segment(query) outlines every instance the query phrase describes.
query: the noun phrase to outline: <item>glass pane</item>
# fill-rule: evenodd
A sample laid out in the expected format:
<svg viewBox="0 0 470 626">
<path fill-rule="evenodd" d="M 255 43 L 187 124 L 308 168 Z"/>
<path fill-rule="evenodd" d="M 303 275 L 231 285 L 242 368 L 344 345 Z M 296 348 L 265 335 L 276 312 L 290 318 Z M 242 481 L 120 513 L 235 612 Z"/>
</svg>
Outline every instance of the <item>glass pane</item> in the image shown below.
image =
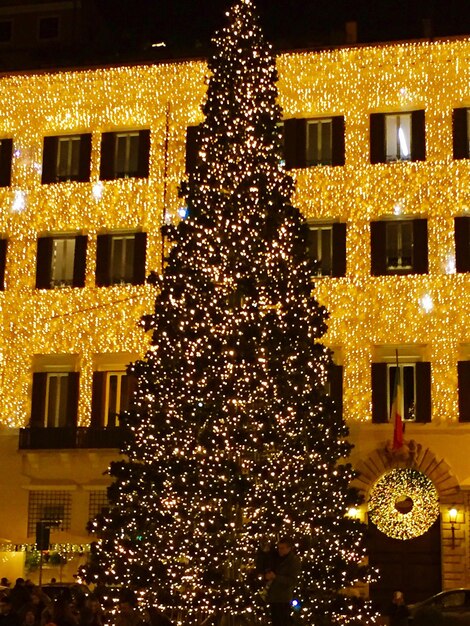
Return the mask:
<svg viewBox="0 0 470 626">
<path fill-rule="evenodd" d="M 322 164 L 327 165 L 331 165 L 332 161 L 332 125 L 331 121 L 326 121 L 321 123 L 321 154 L 320 159 Z"/>
<path fill-rule="evenodd" d="M 52 256 L 51 281 L 54 286 L 71 285 L 73 282 L 74 256 L 75 252 L 75 238 L 65 239 L 53 239 L 53 245 Z"/>
<path fill-rule="evenodd" d="M 57 425 L 64 428 L 68 423 L 68 404 L 67 399 L 68 376 L 64 375 L 59 377 L 60 387 L 58 407 Z"/>
<path fill-rule="evenodd" d="M 132 282 L 134 270 L 134 253 L 135 241 L 134 237 L 130 237 L 125 239 L 125 250 L 124 248 L 125 257 L 124 278 L 125 282 Z"/>
<path fill-rule="evenodd" d="M 124 263 L 123 259 L 124 251 L 124 239 L 121 237 L 112 237 L 111 264 L 111 283 L 121 283 L 124 279 Z"/>
<path fill-rule="evenodd" d="M 57 178 L 60 180 L 69 180 L 78 177 L 79 171 L 80 138 L 78 135 L 73 137 L 63 137 L 59 138 L 57 159 Z"/>
<path fill-rule="evenodd" d="M 138 170 L 138 164 L 139 142 L 139 134 L 129 136 L 129 152 L 128 157 L 127 172 L 130 174 L 136 174 Z"/>
<path fill-rule="evenodd" d="M 59 387 L 59 381 L 57 376 L 48 376 L 48 390 L 46 408 L 46 418 L 45 422 L 47 427 L 56 427 L 56 409 L 58 401 Z"/>
<path fill-rule="evenodd" d="M 398 118 L 399 123 L 398 134 L 399 158 L 402 160 L 409 160 L 411 156 L 411 114 L 401 114 Z"/>
<path fill-rule="evenodd" d="M 318 122 L 308 122 L 307 131 L 307 153 L 306 157 L 307 165 L 313 165 L 318 163 L 319 156 L 318 149 L 318 144 L 319 140 L 318 135 Z"/>
<path fill-rule="evenodd" d="M 127 140 L 127 135 L 117 135 L 116 138 L 116 147 L 115 162 L 116 176 L 125 176 L 127 172 L 126 162 Z"/>
<path fill-rule="evenodd" d="M 398 119 L 396 115 L 385 115 L 386 137 L 386 161 L 394 161 L 398 160 Z"/>
<path fill-rule="evenodd" d="M 399 222 L 390 222 L 386 224 L 386 246 L 387 268 L 397 268 L 399 263 Z"/>
<path fill-rule="evenodd" d="M 114 374 L 109 374 L 108 379 L 108 408 L 106 417 L 107 419 L 105 425 L 115 425 L 115 414 L 119 412 L 118 399 L 117 392 L 118 394 L 118 375 Z"/>
<path fill-rule="evenodd" d="M 318 228 L 310 227 L 309 231 L 308 244 L 308 250 L 310 258 L 318 259 Z"/>
<path fill-rule="evenodd" d="M 403 389 L 403 418 L 409 420 L 415 420 L 415 365 L 404 365 L 402 369 Z"/>
<path fill-rule="evenodd" d="M 129 387 L 128 380 L 129 380 L 127 375 L 122 375 L 121 380 L 120 406 L 120 411 L 124 411 L 128 410 L 129 406 Z"/>
<path fill-rule="evenodd" d="M 413 222 L 401 222 L 401 263 L 403 267 L 411 267 L 412 265 L 413 234 Z"/>
<path fill-rule="evenodd" d="M 331 228 L 322 228 L 321 231 L 321 270 L 323 275 L 331 275 L 332 269 L 332 232 Z"/>
</svg>

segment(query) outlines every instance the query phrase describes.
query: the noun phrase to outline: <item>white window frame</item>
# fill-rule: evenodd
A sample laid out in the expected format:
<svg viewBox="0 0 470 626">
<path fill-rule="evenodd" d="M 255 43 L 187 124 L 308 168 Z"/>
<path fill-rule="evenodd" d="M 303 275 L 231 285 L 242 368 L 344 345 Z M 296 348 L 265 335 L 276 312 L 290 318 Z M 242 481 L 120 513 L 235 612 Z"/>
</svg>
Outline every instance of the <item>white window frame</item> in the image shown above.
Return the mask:
<svg viewBox="0 0 470 626">
<path fill-rule="evenodd" d="M 406 161 L 410 161 L 412 154 L 412 113 L 394 113 L 385 115 L 385 132 L 386 162 Z M 389 139 L 391 135 L 394 139 Z"/>
<path fill-rule="evenodd" d="M 116 394 L 116 404 L 115 411 L 111 411 L 115 417 L 114 425 L 119 426 L 119 415 L 122 409 L 121 404 L 122 381 L 126 374 L 126 370 L 114 370 L 112 371 L 107 371 L 105 378 L 105 403 L 103 420 L 104 422 L 104 427 L 108 427 L 110 424 L 109 416 L 110 416 L 110 393 L 111 377 L 117 377 Z"/>
<path fill-rule="evenodd" d="M 72 180 L 77 177 L 78 177 L 80 168 L 80 149 L 81 135 L 71 135 L 69 136 L 63 136 L 58 138 L 56 169 L 56 178 L 60 181 Z M 78 152 L 78 157 L 76 165 L 76 171 L 73 171 L 73 153 L 75 145 Z M 62 163 L 62 150 L 60 146 L 67 145 L 67 154 L 66 163 Z M 61 170 L 66 172 L 65 174 L 61 174 Z"/>
<path fill-rule="evenodd" d="M 64 427 L 66 423 L 61 423 L 60 407 L 61 403 L 61 394 L 63 393 L 62 382 L 64 378 L 68 380 L 69 372 L 47 372 L 46 385 L 45 407 L 44 416 L 44 423 L 45 427 L 50 428 Z M 53 378 L 57 379 L 57 387 L 58 393 L 56 393 L 56 397 L 54 402 L 53 413 L 48 412 L 50 408 L 51 382 L 52 377 Z M 67 384 L 66 386 L 65 394 L 67 391 Z M 65 422 L 67 416 L 65 415 Z"/>
<path fill-rule="evenodd" d="M 332 143 L 333 139 L 332 128 L 332 118 L 321 118 L 308 120 L 307 121 L 306 153 L 306 162 L 308 166 L 315 165 L 332 165 Z M 316 145 L 317 157 L 316 161 L 312 158 L 312 154 L 310 140 L 311 135 L 310 130 L 310 126 L 317 126 L 317 132 Z M 323 135 L 323 128 L 326 124 L 329 128 L 328 137 L 327 141 L 328 145 L 324 146 Z M 330 154 L 325 154 L 326 152 Z"/>
<path fill-rule="evenodd" d="M 61 237 L 59 238 L 53 238 L 52 245 L 51 274 L 51 287 L 65 287 L 73 285 L 75 255 L 76 237 Z"/>
<path fill-rule="evenodd" d="M 413 228 L 413 220 L 391 220 L 386 222 L 385 231 L 386 243 L 385 247 L 386 261 L 386 266 L 387 270 L 413 270 L 413 239 L 414 235 Z M 389 255 L 390 245 L 389 247 L 390 229 L 395 227 L 397 230 L 396 264 L 392 265 L 389 260 L 393 255 Z M 410 257 L 410 263 L 404 263 L 404 260 L 409 256 L 403 253 L 407 251 L 403 250 L 404 228 L 411 229 L 411 234 L 410 238 L 411 242 Z"/>
<path fill-rule="evenodd" d="M 397 363 L 400 373 L 400 379 L 402 391 L 400 405 L 398 408 L 402 417 L 403 421 L 410 422 L 416 421 L 416 369 L 416 362 L 411 362 L 406 361 Z M 407 395 L 406 385 L 408 385 L 408 377 L 405 378 L 405 368 L 412 368 L 413 372 L 413 402 L 407 415 L 405 409 L 405 399 Z M 394 389 L 391 384 L 390 379 L 390 370 L 398 368 L 396 363 L 387 363 L 387 404 L 390 417 L 390 410 L 392 405 Z"/>
<path fill-rule="evenodd" d="M 116 133 L 114 159 L 115 172 L 114 173 L 116 178 L 123 178 L 132 177 L 137 173 L 138 163 L 139 138 L 140 134 L 139 131 L 132 131 L 128 132 L 122 132 Z M 131 160 L 131 147 L 133 143 L 131 139 L 135 137 L 138 138 L 136 143 L 137 147 L 137 156 L 136 154 L 137 163 L 136 168 L 131 170 L 130 164 Z M 118 163 L 119 151 L 121 143 L 125 143 L 124 166 L 123 171 L 118 171 Z"/>
<path fill-rule="evenodd" d="M 321 277 L 324 276 L 331 276 L 333 271 L 333 224 L 319 224 L 309 223 L 309 228 L 311 232 L 313 231 L 317 231 L 317 248 L 315 257 L 317 260 L 319 265 L 317 271 L 317 276 Z M 328 238 L 330 249 L 330 263 L 331 267 L 329 272 L 324 272 L 322 265 L 323 247 L 323 238 L 322 234 L 329 231 L 329 238 Z"/>
</svg>

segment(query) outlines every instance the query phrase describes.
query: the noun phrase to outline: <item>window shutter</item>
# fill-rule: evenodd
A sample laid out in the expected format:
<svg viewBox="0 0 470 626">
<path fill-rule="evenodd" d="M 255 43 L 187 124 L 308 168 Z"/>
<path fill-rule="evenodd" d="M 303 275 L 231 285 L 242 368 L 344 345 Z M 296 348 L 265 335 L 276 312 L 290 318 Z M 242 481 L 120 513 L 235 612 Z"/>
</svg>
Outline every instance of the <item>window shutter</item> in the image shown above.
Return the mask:
<svg viewBox="0 0 470 626">
<path fill-rule="evenodd" d="M 46 395 L 47 373 L 43 372 L 33 373 L 32 396 L 31 416 L 30 423 L 30 428 L 44 427 L 45 421 L 45 403 Z"/>
<path fill-rule="evenodd" d="M 91 416 L 91 427 L 96 428 L 104 427 L 104 422 L 105 395 L 106 391 L 105 386 L 106 372 L 97 371 L 93 372 L 92 385 Z"/>
<path fill-rule="evenodd" d="M 453 159 L 462 159 L 469 158 L 468 131 L 468 108 L 456 108 L 453 112 L 452 128 L 453 150 Z"/>
<path fill-rule="evenodd" d="M 332 166 L 343 166 L 345 163 L 345 125 L 344 116 L 336 116 L 332 118 Z"/>
<path fill-rule="evenodd" d="M 150 145 L 150 129 L 144 129 L 139 132 L 138 157 L 138 164 L 137 177 L 148 178 L 149 174 L 149 167 Z"/>
<path fill-rule="evenodd" d="M 78 181 L 83 182 L 87 182 L 90 180 L 91 170 L 91 159 L 92 137 L 91 133 L 90 133 L 80 135 L 79 163 L 79 170 Z"/>
<path fill-rule="evenodd" d="M 115 133 L 113 132 L 107 132 L 102 134 L 101 141 L 100 175 L 100 179 L 105 180 L 111 180 L 115 178 L 114 163 Z"/>
<path fill-rule="evenodd" d="M 375 221 L 370 223 L 371 241 L 371 272 L 372 276 L 381 276 L 386 274 L 386 225 L 384 221 Z"/>
<path fill-rule="evenodd" d="M 73 427 L 77 426 L 78 416 L 78 407 L 79 385 L 79 372 L 71 372 L 68 374 L 67 391 L 67 427 Z"/>
<path fill-rule="evenodd" d="M 104 234 L 102 235 L 98 235 L 97 240 L 96 272 L 95 281 L 97 286 L 108 286 L 111 284 L 110 279 L 110 266 L 109 268 L 110 261 L 111 239 L 111 235 Z"/>
<path fill-rule="evenodd" d="M 412 111 L 411 132 L 411 153 L 412 161 L 424 161 L 426 157 L 425 132 L 425 110 Z"/>
<path fill-rule="evenodd" d="M 385 117 L 383 113 L 374 113 L 370 115 L 370 160 L 371 164 L 383 163 L 386 161 L 385 138 Z"/>
<path fill-rule="evenodd" d="M 428 362 L 417 362 L 416 367 L 416 422 L 427 423 L 431 421 L 431 364 Z"/>
<path fill-rule="evenodd" d="M 3 291 L 5 288 L 5 278 L 6 258 L 8 243 L 8 241 L 5 237 L 0 240 L 0 291 Z"/>
<path fill-rule="evenodd" d="M 330 386 L 330 398 L 334 401 L 338 411 L 338 415 L 342 415 L 343 409 L 343 367 L 338 365 L 332 364 L 330 368 L 329 376 Z"/>
<path fill-rule="evenodd" d="M 306 167 L 306 133 L 307 123 L 306 119 L 301 119 L 293 118 L 284 121 L 284 150 L 286 169 L 301 168 Z"/>
<path fill-rule="evenodd" d="M 12 157 L 13 151 L 13 139 L 9 138 L 0 140 L 0 187 L 5 187 L 10 186 L 11 182 Z"/>
<path fill-rule="evenodd" d="M 332 254 L 332 273 L 333 277 L 340 277 L 345 276 L 346 272 L 346 223 L 333 223 L 332 242 L 333 247 Z"/>
<path fill-rule="evenodd" d="M 52 255 L 53 237 L 38 237 L 37 242 L 36 276 L 36 289 L 51 289 L 51 273 Z"/>
<path fill-rule="evenodd" d="M 146 253 L 147 233 L 136 233 L 134 247 L 134 263 L 132 284 L 136 285 L 145 283 L 146 273 Z"/>
<path fill-rule="evenodd" d="M 458 390 L 459 412 L 459 422 L 470 422 L 470 360 L 458 362 Z"/>
<path fill-rule="evenodd" d="M 456 268 L 457 272 L 470 272 L 470 217 L 463 216 L 454 218 L 455 255 L 456 259 Z"/>
<path fill-rule="evenodd" d="M 427 219 L 417 219 L 413 221 L 413 273 L 418 274 L 428 274 L 428 236 Z"/>
<path fill-rule="evenodd" d="M 58 137 L 54 136 L 55 137 L 44 137 L 43 148 L 42 176 L 41 181 L 44 184 L 55 183 L 56 181 L 57 154 L 58 146 Z"/>
<path fill-rule="evenodd" d="M 85 287 L 86 258 L 87 244 L 88 239 L 86 235 L 82 235 L 75 238 L 75 253 L 74 258 L 73 281 L 73 287 Z"/>
<path fill-rule="evenodd" d="M 198 157 L 200 134 L 199 136 L 201 124 L 196 126 L 191 126 L 187 127 L 186 135 L 185 162 L 185 170 L 187 174 L 191 174 L 193 172 L 198 161 Z"/>
<path fill-rule="evenodd" d="M 372 423 L 385 423 L 389 421 L 388 407 L 387 402 L 387 367 L 386 363 L 372 363 Z"/>
</svg>

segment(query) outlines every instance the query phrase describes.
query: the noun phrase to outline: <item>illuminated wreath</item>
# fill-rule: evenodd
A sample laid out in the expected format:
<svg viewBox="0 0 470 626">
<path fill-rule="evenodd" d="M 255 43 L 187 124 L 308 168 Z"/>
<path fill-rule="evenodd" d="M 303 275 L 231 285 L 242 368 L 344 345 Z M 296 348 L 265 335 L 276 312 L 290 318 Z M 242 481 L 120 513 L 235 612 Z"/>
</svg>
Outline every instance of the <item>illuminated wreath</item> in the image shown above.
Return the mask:
<svg viewBox="0 0 470 626">
<path fill-rule="evenodd" d="M 425 474 L 413 469 L 394 469 L 381 477 L 374 485 L 371 491 L 368 507 L 370 520 L 376 525 L 378 529 L 391 538 L 406 540 L 421 536 L 428 530 L 439 516 L 439 505 L 438 494 L 431 480 Z"/>
</svg>

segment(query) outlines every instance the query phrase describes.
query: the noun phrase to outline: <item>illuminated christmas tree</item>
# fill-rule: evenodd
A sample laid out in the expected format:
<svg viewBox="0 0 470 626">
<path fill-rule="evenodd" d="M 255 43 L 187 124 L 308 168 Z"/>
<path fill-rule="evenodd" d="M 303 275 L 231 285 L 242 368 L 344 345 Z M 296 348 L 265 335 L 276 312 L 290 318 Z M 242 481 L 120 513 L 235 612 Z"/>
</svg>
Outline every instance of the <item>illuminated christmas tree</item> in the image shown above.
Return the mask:
<svg viewBox="0 0 470 626">
<path fill-rule="evenodd" d="M 145 358 L 130 367 L 139 380 L 133 412 L 127 415 L 129 434 L 124 459 L 111 465 L 110 511 L 93 522 L 100 539 L 86 577 L 142 590 L 146 601 L 184 610 L 188 623 L 195 623 L 195 615 L 218 611 L 239 614 L 261 610 L 253 567 L 261 538 L 275 542 L 280 535 L 291 535 L 304 562 L 298 597 L 308 624 L 313 615 L 358 614 L 359 609 L 337 592 L 360 579 L 363 554 L 361 524 L 345 516 L 350 500 L 351 466 L 339 462 L 348 456 L 347 428 L 327 393 L 328 375 L 332 365 L 330 352 L 318 341 L 326 329 L 326 312 L 312 296 L 315 267 L 307 248 L 308 229 L 299 211 L 290 204 L 293 182 L 283 166 L 275 61 L 256 21 L 252 0 L 237 0 L 228 14 L 228 24 L 214 40 L 215 52 L 209 64 L 211 75 L 199 138 L 198 162 L 187 186 L 188 218 L 164 230 L 171 247 L 163 275 L 155 279 L 159 286 L 154 313 L 143 321 L 152 333 L 152 345 Z"/>
</svg>

